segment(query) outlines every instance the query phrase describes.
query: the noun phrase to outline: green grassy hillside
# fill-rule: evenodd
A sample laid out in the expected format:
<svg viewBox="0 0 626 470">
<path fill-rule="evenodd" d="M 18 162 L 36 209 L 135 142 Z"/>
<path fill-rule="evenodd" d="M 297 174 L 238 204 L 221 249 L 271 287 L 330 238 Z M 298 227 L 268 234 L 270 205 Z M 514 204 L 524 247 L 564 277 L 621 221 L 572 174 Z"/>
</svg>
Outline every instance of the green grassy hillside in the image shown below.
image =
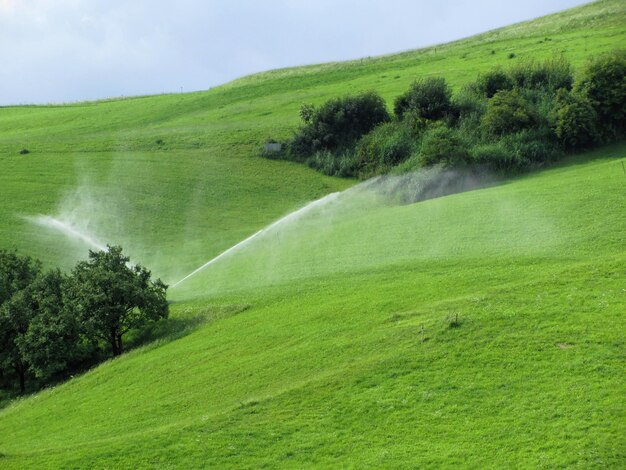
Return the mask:
<svg viewBox="0 0 626 470">
<path fill-rule="evenodd" d="M 300 250 L 288 249 L 284 277 L 290 277 L 289 260 L 305 267 L 310 259 L 326 263 L 328 273 L 320 268 L 315 276 L 257 288 L 245 288 L 174 306 L 173 318 L 201 326 L 176 341 L 159 342 L 127 354 L 61 386 L 13 404 L 0 414 L 0 447 L 6 467 L 76 466 L 135 467 L 175 462 L 182 467 L 222 466 L 339 465 L 410 466 L 456 464 L 479 466 L 619 466 L 624 460 L 623 356 L 626 301 L 624 294 L 624 212 L 616 210 L 624 199 L 625 177 L 616 158 L 626 156 L 623 144 L 509 184 L 411 205 L 374 210 L 365 234 L 361 217 L 349 218 L 323 232 L 334 241 L 324 252 L 308 240 L 290 239 Z M 245 276 L 264 279 L 264 273 L 250 269 Z"/>
<path fill-rule="evenodd" d="M 396 205 L 361 186 L 271 232 L 170 291 L 174 304 L 169 322 L 134 338 L 164 336 L 64 384 L 11 403 L 0 411 L 0 468 L 91 467 L 289 467 L 326 466 L 621 467 L 626 462 L 624 391 L 625 272 L 626 178 L 619 160 L 626 158 L 626 145 L 619 144 L 571 158 L 557 167 L 469 192 L 409 205 Z M 23 217 L 41 214 L 63 217 L 104 242 L 118 243 L 170 283 L 272 221 L 311 200 L 353 186 L 353 181 L 327 178 L 300 165 L 257 158 L 258 148 L 268 137 L 285 137 L 297 126 L 297 110 L 302 102 L 318 102 L 346 92 L 374 88 L 390 101 L 420 75 L 442 74 L 456 87 L 496 64 L 562 52 L 577 66 L 590 55 L 622 46 L 626 37 L 626 8 L 621 1 L 604 1 L 441 46 L 379 58 L 274 71 L 245 78 L 206 92 L 65 105 L 0 108 L 0 248 L 14 246 L 53 265 L 68 267 L 86 254 L 87 246 L 32 224 Z"/>
</svg>

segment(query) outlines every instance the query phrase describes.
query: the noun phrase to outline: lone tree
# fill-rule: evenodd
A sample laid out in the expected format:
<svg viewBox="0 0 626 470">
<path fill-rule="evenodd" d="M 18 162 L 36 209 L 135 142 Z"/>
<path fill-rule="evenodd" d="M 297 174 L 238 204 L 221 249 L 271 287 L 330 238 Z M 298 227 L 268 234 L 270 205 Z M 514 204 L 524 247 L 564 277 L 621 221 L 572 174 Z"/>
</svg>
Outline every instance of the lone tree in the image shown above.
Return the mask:
<svg viewBox="0 0 626 470">
<path fill-rule="evenodd" d="M 152 281 L 150 271 L 139 265 L 131 265 L 128 258 L 122 254 L 122 248 L 118 246 L 108 246 L 108 251 L 89 252 L 89 260 L 78 263 L 73 271 L 72 280 L 68 290 L 68 297 L 81 324 L 88 336 L 108 343 L 114 356 L 120 355 L 123 351 L 122 336 L 130 330 L 168 316 L 168 304 L 166 298 L 167 286 L 159 279 Z"/>
</svg>

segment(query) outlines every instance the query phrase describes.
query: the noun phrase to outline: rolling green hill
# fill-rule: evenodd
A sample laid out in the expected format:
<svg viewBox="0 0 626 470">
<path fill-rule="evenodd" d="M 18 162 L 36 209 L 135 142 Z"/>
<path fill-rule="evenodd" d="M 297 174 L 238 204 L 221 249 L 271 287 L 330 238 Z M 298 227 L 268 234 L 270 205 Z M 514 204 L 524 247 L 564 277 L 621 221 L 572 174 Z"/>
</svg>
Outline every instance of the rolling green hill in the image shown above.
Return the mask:
<svg viewBox="0 0 626 470">
<path fill-rule="evenodd" d="M 396 205 L 363 184 L 325 177 L 300 165 L 257 158 L 259 147 L 268 137 L 285 137 L 296 127 L 300 103 L 321 101 L 353 90 L 376 89 L 390 102 L 416 77 L 438 73 L 457 87 L 487 68 L 522 58 L 564 53 L 576 66 L 592 55 L 623 46 L 626 35 L 626 8 L 621 1 L 603 1 L 445 45 L 378 58 L 274 71 L 247 77 L 206 92 L 63 105 L 0 108 L 0 247 L 16 247 L 53 265 L 68 267 L 86 254 L 87 245 L 31 223 L 24 217 L 42 214 L 62 217 L 103 242 L 121 243 L 132 256 L 171 283 L 283 215 L 331 192 L 344 193 L 269 232 L 170 291 L 173 312 L 168 323 L 134 336 L 134 345 L 147 338 L 161 337 L 54 388 L 15 401 L 0 411 L 0 468 L 90 467 L 111 468 L 165 467 L 408 467 L 461 465 L 475 467 L 623 467 L 625 460 L 624 360 L 626 233 L 626 178 L 620 162 L 626 155 L 624 143 L 573 157 L 556 167 L 465 193 L 408 205 Z"/>
</svg>

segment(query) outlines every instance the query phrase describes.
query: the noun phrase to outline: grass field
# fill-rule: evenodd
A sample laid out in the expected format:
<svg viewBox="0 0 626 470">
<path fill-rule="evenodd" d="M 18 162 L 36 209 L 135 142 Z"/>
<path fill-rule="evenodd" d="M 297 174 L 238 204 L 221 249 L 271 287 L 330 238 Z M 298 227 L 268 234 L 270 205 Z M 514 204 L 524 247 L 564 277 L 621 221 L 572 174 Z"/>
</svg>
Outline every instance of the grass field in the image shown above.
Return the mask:
<svg viewBox="0 0 626 470">
<path fill-rule="evenodd" d="M 620 162 L 626 157 L 626 144 L 622 143 L 570 158 L 557 166 L 469 192 L 409 205 L 394 205 L 357 186 L 334 201 L 268 234 L 170 291 L 172 319 L 129 340 L 139 347 L 61 385 L 12 402 L 0 411 L 0 468 L 277 467 L 434 467 L 460 465 L 474 467 L 623 467 L 626 462 L 624 352 L 626 265 L 626 178 Z M 353 187 L 355 182 L 325 177 L 300 165 L 257 158 L 259 146 L 269 137 L 285 137 L 297 126 L 297 109 L 302 102 L 317 102 L 351 91 L 376 88 L 390 103 L 417 75 L 442 74 L 456 87 L 492 65 L 562 52 L 577 66 L 590 55 L 622 46 L 626 37 L 626 9 L 620 1 L 604 1 L 446 45 L 380 58 L 275 71 L 248 77 L 206 92 L 65 105 L 0 108 L 0 247 L 16 247 L 53 265 L 68 267 L 86 254 L 87 247 L 31 224 L 23 216 L 42 214 L 62 216 L 102 240 L 120 244 L 170 283 L 272 221 L 314 199 Z"/>
</svg>

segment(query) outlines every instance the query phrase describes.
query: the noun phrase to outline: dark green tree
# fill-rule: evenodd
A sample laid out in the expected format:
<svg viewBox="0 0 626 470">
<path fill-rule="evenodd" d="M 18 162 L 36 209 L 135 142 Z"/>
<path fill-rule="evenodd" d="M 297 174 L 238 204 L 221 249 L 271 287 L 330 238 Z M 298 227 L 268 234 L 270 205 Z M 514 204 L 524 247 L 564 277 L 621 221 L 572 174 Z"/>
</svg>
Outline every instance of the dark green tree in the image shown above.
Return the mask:
<svg viewBox="0 0 626 470">
<path fill-rule="evenodd" d="M 31 319 L 25 332 L 16 338 L 16 343 L 23 362 L 27 364 L 30 372 L 40 379 L 47 379 L 59 372 L 67 370 L 78 355 L 80 342 L 79 327 L 73 311 L 65 307 L 65 296 L 63 291 L 69 281 L 58 269 L 41 275 L 29 286 L 23 291 L 21 308 L 27 310 L 24 315 Z"/>
<path fill-rule="evenodd" d="M 24 294 L 26 290 L 21 290 L 16 293 L 0 307 L 0 360 L 4 367 L 12 367 L 19 379 L 20 392 L 25 393 L 25 384 L 26 374 L 29 366 L 22 356 L 18 345 L 21 337 L 26 333 L 31 320 L 32 310 L 28 307 L 28 302 Z"/>
<path fill-rule="evenodd" d="M 152 281 L 150 271 L 139 265 L 131 265 L 129 257 L 122 255 L 122 248 L 118 246 L 108 246 L 108 251 L 90 252 L 88 261 L 78 262 L 72 273 L 72 280 L 68 290 L 68 299 L 88 337 L 101 340 L 109 345 L 114 356 L 120 355 L 123 351 L 123 335 L 132 329 L 168 316 L 168 304 L 166 298 L 167 286 L 159 279 Z"/>
<path fill-rule="evenodd" d="M 31 284 L 41 271 L 41 266 L 40 262 L 27 256 L 18 255 L 15 251 L 0 250 L 0 305 L 7 301 L 17 292 Z"/>
<path fill-rule="evenodd" d="M 65 278 L 58 269 L 38 276 L 32 283 L 17 292 L 0 307 L 0 348 L 4 362 L 14 369 L 19 379 L 21 392 L 25 392 L 25 382 L 27 371 L 41 379 L 47 379 L 55 373 L 65 370 L 76 355 L 79 338 L 78 326 L 71 312 L 65 309 L 62 291 Z"/>
<path fill-rule="evenodd" d="M 20 336 L 26 333 L 30 322 L 32 313 L 26 306 L 27 300 L 24 295 L 24 291 L 35 279 L 41 271 L 40 263 L 27 256 L 22 256 L 10 251 L 0 250 L 0 369 L 13 368 L 19 379 L 21 392 L 25 392 L 25 379 L 28 365 L 23 359 L 19 350 L 17 341 Z"/>
</svg>

